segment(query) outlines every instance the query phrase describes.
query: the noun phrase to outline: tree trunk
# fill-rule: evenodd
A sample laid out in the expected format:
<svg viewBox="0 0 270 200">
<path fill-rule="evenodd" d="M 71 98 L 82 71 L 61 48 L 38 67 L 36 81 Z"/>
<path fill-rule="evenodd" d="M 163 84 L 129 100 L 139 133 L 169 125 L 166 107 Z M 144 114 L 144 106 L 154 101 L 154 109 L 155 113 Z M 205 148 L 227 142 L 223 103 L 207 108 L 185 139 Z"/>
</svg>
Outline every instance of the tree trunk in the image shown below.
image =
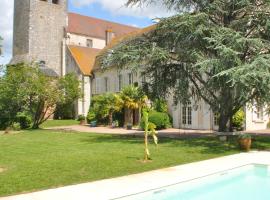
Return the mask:
<svg viewBox="0 0 270 200">
<path fill-rule="evenodd" d="M 129 124 L 132 124 L 133 126 L 133 109 L 129 109 Z"/>
<path fill-rule="evenodd" d="M 112 126 L 113 122 L 113 113 L 111 112 L 109 112 L 109 125 Z"/>
<path fill-rule="evenodd" d="M 125 112 L 124 110 L 125 114 L 125 126 L 129 125 L 127 124 L 132 124 L 133 126 L 133 110 L 128 108 L 125 108 Z"/>
<path fill-rule="evenodd" d="M 233 116 L 230 116 L 229 123 L 229 131 L 232 132 L 233 132 Z"/>
<path fill-rule="evenodd" d="M 222 112 L 220 113 L 219 124 L 219 132 L 228 132 L 229 130 L 229 122 L 230 116 L 226 113 Z"/>
<path fill-rule="evenodd" d="M 124 126 L 126 127 L 128 123 L 128 108 L 124 108 Z"/>
<path fill-rule="evenodd" d="M 33 127 L 32 125 L 32 129 L 39 129 L 39 123 L 38 122 L 34 122 Z"/>
<path fill-rule="evenodd" d="M 142 112 L 141 106 L 138 111 L 138 122 L 140 125 Z"/>
</svg>

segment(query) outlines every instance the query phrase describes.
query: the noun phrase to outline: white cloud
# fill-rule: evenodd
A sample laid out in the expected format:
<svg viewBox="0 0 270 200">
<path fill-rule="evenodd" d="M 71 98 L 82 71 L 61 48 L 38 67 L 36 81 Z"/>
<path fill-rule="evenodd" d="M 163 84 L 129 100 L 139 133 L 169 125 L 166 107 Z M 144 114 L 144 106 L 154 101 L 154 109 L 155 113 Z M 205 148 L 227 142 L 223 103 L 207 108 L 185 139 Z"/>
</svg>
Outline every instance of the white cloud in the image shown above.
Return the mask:
<svg viewBox="0 0 270 200">
<path fill-rule="evenodd" d="M 94 3 L 98 3 L 103 9 L 108 11 L 115 15 L 121 15 L 139 17 L 147 17 L 151 19 L 160 17 L 164 17 L 172 15 L 172 12 L 169 12 L 165 7 L 160 4 L 152 4 L 148 6 L 140 7 L 132 6 L 134 7 L 126 7 L 125 4 L 128 0 L 121 0 L 113 1 L 113 3 L 112 4 L 112 0 L 71 0 L 71 3 L 75 6 L 80 7 L 89 5 Z"/>
<path fill-rule="evenodd" d="M 3 46 L 4 55 L 0 57 L 0 64 L 7 64 L 10 60 L 12 55 L 12 51 L 13 25 L 13 5 L 14 1 L 12 0 L 1 0 L 0 3 L 0 14 L 0 36 L 4 37 Z"/>
</svg>

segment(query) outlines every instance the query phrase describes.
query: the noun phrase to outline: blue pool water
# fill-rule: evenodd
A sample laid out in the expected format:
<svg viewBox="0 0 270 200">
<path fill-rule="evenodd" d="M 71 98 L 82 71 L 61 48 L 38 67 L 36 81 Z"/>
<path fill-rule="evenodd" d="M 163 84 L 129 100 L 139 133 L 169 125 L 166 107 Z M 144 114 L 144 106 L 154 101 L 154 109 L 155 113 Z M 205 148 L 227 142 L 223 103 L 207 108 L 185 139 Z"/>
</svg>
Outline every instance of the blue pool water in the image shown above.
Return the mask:
<svg viewBox="0 0 270 200">
<path fill-rule="evenodd" d="M 262 165 L 249 165 L 246 166 L 212 175 L 194 180 L 169 186 L 122 198 L 122 200 L 243 200 L 270 200 L 270 170 L 268 166 Z"/>
</svg>

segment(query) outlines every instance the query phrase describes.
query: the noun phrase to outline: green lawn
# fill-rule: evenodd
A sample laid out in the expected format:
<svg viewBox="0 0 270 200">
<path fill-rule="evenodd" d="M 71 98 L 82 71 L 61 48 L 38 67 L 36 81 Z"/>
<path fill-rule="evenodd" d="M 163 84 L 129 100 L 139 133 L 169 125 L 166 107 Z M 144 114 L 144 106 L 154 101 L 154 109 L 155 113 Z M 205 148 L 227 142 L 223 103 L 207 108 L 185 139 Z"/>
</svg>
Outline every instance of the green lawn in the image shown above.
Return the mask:
<svg viewBox="0 0 270 200">
<path fill-rule="evenodd" d="M 234 142 L 222 143 L 214 138 L 190 139 L 167 139 L 161 138 L 158 148 L 151 144 L 151 150 L 153 161 L 145 164 L 140 161 L 143 156 L 143 139 L 124 136 L 100 135 L 96 134 L 55 132 L 43 130 L 37 130 L 35 131 L 29 131 L 8 135 L 0 135 L 0 167 L 6 170 L 0 174 L 0 196 L 3 196 L 73 184 L 126 175 L 161 168 L 227 155 L 239 152 Z M 269 147 L 269 139 L 262 138 L 257 140 L 255 146 L 262 149 Z"/>
<path fill-rule="evenodd" d="M 41 127 L 42 128 L 46 128 L 53 127 L 62 126 L 77 125 L 79 124 L 79 121 L 77 120 L 48 120 L 42 124 Z"/>
</svg>

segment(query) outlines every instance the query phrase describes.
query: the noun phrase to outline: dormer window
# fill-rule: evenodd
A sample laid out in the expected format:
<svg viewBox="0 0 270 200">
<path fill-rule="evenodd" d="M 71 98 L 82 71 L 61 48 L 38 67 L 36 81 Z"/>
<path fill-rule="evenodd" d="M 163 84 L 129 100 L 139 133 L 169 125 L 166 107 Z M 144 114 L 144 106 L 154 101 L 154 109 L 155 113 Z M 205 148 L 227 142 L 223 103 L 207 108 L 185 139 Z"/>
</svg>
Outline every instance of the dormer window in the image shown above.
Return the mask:
<svg viewBox="0 0 270 200">
<path fill-rule="evenodd" d="M 106 45 L 108 45 L 115 36 L 115 33 L 111 30 L 107 30 L 106 33 Z"/>
</svg>

